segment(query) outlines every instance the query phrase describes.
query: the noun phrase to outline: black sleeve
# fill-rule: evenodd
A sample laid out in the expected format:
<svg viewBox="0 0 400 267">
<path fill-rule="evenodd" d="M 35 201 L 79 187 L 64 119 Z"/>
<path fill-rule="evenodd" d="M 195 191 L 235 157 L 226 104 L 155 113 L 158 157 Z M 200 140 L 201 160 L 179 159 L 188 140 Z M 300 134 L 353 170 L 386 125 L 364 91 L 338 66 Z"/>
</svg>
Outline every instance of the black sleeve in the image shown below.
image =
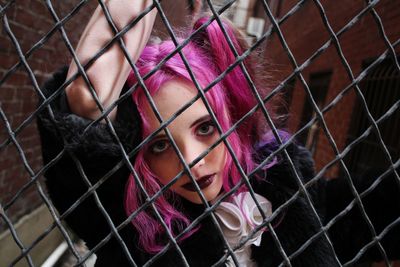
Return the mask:
<svg viewBox="0 0 400 267">
<path fill-rule="evenodd" d="M 43 163 L 46 169 L 45 176 L 48 193 L 54 205 L 61 215 L 68 210 L 68 214 L 64 218 L 68 224 L 87 244 L 90 249 L 111 232 L 110 227 L 104 214 L 105 210 L 116 226 L 126 218 L 123 205 L 125 184 L 130 172 L 123 160 L 122 151 L 120 146 L 107 125 L 103 123 L 97 123 L 86 129 L 91 121 L 71 113 L 68 104 L 63 88 L 68 68 L 63 68 L 52 76 L 45 84 L 42 89 L 44 95 L 51 100 L 46 107 L 44 102 L 39 103 L 40 112 L 38 116 L 38 125 L 42 145 Z M 130 96 L 119 104 L 116 119 L 113 126 L 127 154 L 138 144 L 140 137 L 138 114 Z M 85 180 L 85 175 L 92 185 L 101 180 L 91 191 Z M 96 202 L 95 192 L 97 194 L 100 204 Z M 73 204 L 77 205 L 70 209 Z M 80 203 L 76 201 L 81 198 Z M 51 111 L 47 108 L 51 106 Z M 83 197 L 87 193 L 87 197 Z"/>
<path fill-rule="evenodd" d="M 120 154 L 121 150 L 115 139 L 111 133 L 109 127 L 104 123 L 97 123 L 86 129 L 91 120 L 86 119 L 72 113 L 70 110 L 63 86 L 67 75 L 67 68 L 65 67 L 54 74 L 50 79 L 46 81 L 42 89 L 43 94 L 50 100 L 50 105 L 43 106 L 39 115 L 39 129 L 41 134 L 49 135 L 54 138 L 50 140 L 44 140 L 47 144 L 53 142 L 64 144 L 69 151 L 80 154 L 85 154 L 87 157 L 105 154 L 112 156 L 116 156 Z M 113 126 L 122 144 L 127 151 L 137 145 L 140 138 L 139 118 L 137 110 L 131 98 L 127 96 L 118 106 L 118 110 L 115 122 L 113 122 Z M 49 113 L 48 106 L 51 107 L 53 115 Z M 123 92 L 129 88 L 124 86 Z"/>
<path fill-rule="evenodd" d="M 321 201 L 324 195 L 324 182 L 321 178 L 311 185 L 307 187 L 306 191 L 317 214 L 313 211 L 311 206 L 304 193 L 300 193 L 300 187 L 293 168 L 295 169 L 300 182 L 304 184 L 310 181 L 315 176 L 314 163 L 310 153 L 305 148 L 295 144 L 289 144 L 286 149 L 293 165 L 288 160 L 283 151 L 278 153 L 273 161 L 276 162 L 264 172 L 259 173 L 258 178 L 254 177 L 251 181 L 255 192 L 264 196 L 271 202 L 273 211 L 279 208 L 283 205 L 286 205 L 279 214 L 272 222 L 273 227 L 283 249 L 288 256 L 294 253 L 311 238 L 319 232 L 321 228 L 320 223 L 323 219 L 321 207 L 324 205 Z M 292 266 L 338 266 L 334 259 L 334 255 L 329 246 L 327 239 L 322 235 L 318 235 L 304 250 L 291 260 Z M 284 260 L 275 241 L 269 231 L 263 234 L 261 247 L 253 247 L 253 256 L 257 261 L 262 263 L 261 266 L 277 266 Z M 277 144 L 268 144 L 260 148 L 257 161 L 260 162 L 272 153 L 278 149 Z M 292 198 L 296 193 L 298 193 L 296 197 Z M 289 204 L 285 203 L 290 200 Z"/>
<path fill-rule="evenodd" d="M 271 166 L 264 171 L 262 170 L 257 173 L 258 178 L 252 179 L 257 191 L 259 191 L 264 194 L 271 195 L 276 198 L 275 201 L 279 206 L 282 204 L 295 193 L 300 190 L 299 183 L 300 182 L 304 185 L 315 177 L 315 169 L 313 160 L 310 152 L 302 146 L 293 143 L 286 146 L 286 152 L 290 159 L 290 162 L 285 154 L 284 150 L 279 151 L 276 155 L 269 163 Z M 311 185 L 307 186 L 306 190 L 309 195 L 312 202 L 319 215 L 322 218 L 325 213 L 325 187 L 326 181 L 322 178 L 321 178 L 314 181 Z M 256 162 L 260 163 L 279 148 L 277 144 L 266 144 L 263 146 L 258 148 Z M 304 198 L 304 194 L 300 197 Z"/>
<path fill-rule="evenodd" d="M 373 185 L 377 180 L 386 170 L 379 170 L 375 169 L 358 176 L 352 174 L 352 180 L 356 190 L 360 194 L 366 190 L 370 192 L 362 198 L 362 202 L 364 210 L 374 228 L 377 235 L 380 235 L 385 228 L 390 229 L 382 238 L 380 242 L 389 260 L 400 260 L 400 184 L 393 172 L 389 172 L 380 182 Z M 354 202 L 355 196 L 352 191 L 350 185 L 349 180 L 345 176 L 330 180 L 327 184 L 327 223 L 333 219 L 336 221 L 329 230 L 329 234 L 339 259 L 344 263 L 353 259 L 362 248 L 372 241 L 374 237 L 362 211 L 361 207 Z M 384 257 L 376 244 L 363 253 L 360 262 L 374 262 L 383 261 Z M 346 213 L 336 218 L 335 217 L 346 209 Z M 393 224 L 391 228 L 386 228 L 390 225 L 397 220 L 397 224 Z M 349 206 L 352 201 L 354 206 Z"/>
</svg>

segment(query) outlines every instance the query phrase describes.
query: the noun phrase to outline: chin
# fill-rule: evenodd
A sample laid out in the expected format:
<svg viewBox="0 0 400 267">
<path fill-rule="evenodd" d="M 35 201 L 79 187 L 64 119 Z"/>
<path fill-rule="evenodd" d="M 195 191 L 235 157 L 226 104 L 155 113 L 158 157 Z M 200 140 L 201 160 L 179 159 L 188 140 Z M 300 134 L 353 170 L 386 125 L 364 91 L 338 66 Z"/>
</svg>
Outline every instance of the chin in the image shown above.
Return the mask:
<svg viewBox="0 0 400 267">
<path fill-rule="evenodd" d="M 210 202 L 214 200 L 218 197 L 219 193 L 221 190 L 219 190 L 215 192 L 211 192 L 213 193 L 209 195 L 204 194 L 204 193 L 203 191 L 203 193 L 205 196 L 205 197 L 208 203 L 209 202 Z"/>
<path fill-rule="evenodd" d="M 216 199 L 220 193 L 222 188 L 222 181 L 221 177 L 219 177 L 208 187 L 203 189 L 202 192 L 206 201 L 208 202 L 212 201 Z M 203 204 L 202 200 L 200 196 L 197 192 L 190 192 L 186 191 L 186 192 L 180 194 L 182 197 L 191 202 L 195 204 Z"/>
<path fill-rule="evenodd" d="M 197 195 L 192 198 L 186 198 L 187 200 L 195 204 L 201 204 L 203 203 L 200 196 L 196 193 L 196 194 Z"/>
<path fill-rule="evenodd" d="M 192 197 L 185 197 L 185 199 L 195 204 L 201 204 L 203 203 L 199 194 L 197 193 L 193 193 L 196 195 Z M 218 194 L 211 194 L 213 195 L 205 194 L 203 191 L 203 194 L 207 202 L 209 202 L 217 198 Z"/>
</svg>

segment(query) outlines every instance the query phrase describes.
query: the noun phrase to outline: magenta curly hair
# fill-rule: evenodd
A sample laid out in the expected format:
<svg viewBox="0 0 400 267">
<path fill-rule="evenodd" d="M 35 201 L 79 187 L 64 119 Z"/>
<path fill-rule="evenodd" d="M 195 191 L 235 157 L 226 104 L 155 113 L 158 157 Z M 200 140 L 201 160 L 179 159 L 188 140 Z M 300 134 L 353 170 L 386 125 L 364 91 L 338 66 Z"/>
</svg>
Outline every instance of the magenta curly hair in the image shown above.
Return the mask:
<svg viewBox="0 0 400 267">
<path fill-rule="evenodd" d="M 214 20 L 205 30 L 198 33 L 182 50 L 201 88 L 205 88 L 209 84 L 230 65 L 235 61 L 235 56 L 231 51 L 218 23 Z M 212 87 L 205 95 L 224 133 L 229 130 L 232 125 L 256 105 L 256 101 L 239 66 L 237 66 L 220 82 Z M 259 139 L 256 116 L 251 116 L 226 138 L 245 172 L 249 172 L 254 168 L 253 153 L 255 141 Z M 155 253 L 161 250 L 165 244 L 158 241 L 165 234 L 165 230 L 151 212 L 143 211 L 132 219 L 132 223 L 138 231 L 140 244 L 148 253 Z M 179 80 L 193 84 L 188 72 L 179 54 L 175 54 L 144 82 L 151 96 L 155 94 L 164 83 L 173 80 Z M 155 205 L 163 218 L 171 234 L 175 236 L 191 223 L 186 216 L 174 207 L 171 196 L 172 192 L 168 191 L 165 195 L 161 196 L 155 200 Z M 141 77 L 148 73 L 162 60 L 177 47 L 169 40 L 159 44 L 146 46 L 136 64 Z M 158 192 L 161 188 L 158 178 L 151 171 L 144 158 L 144 152 L 141 148 L 135 159 L 134 166 L 147 192 L 151 196 Z M 125 207 L 128 216 L 136 211 L 144 202 L 139 189 L 131 175 L 128 180 L 126 188 Z M 231 156 L 227 152 L 227 160 L 223 176 L 223 189 L 226 193 L 241 180 L 240 173 L 232 162 Z M 143 106 L 147 100 L 142 88 L 138 87 L 134 92 L 132 96 L 141 116 L 142 134 L 142 139 L 150 135 L 147 119 L 143 114 Z M 238 53 L 242 54 L 244 48 L 234 28 L 224 21 L 224 26 Z M 128 78 L 127 85 L 132 86 L 137 83 L 135 75 L 131 73 Z M 194 31 L 202 26 L 209 18 L 201 18 L 194 25 Z M 193 231 L 188 233 L 185 237 L 189 236 Z"/>
</svg>

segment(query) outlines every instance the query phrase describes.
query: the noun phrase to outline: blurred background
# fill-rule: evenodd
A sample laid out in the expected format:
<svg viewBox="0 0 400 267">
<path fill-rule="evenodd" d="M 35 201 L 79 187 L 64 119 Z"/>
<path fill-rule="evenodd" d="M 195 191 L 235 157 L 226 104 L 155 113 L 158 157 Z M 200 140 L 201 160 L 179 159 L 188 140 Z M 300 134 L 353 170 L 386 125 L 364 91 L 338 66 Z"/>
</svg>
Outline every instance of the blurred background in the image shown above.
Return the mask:
<svg viewBox="0 0 400 267">
<path fill-rule="evenodd" d="M 318 170 L 328 179 L 344 176 L 347 171 L 354 177 L 361 177 L 368 173 L 374 173 L 375 177 L 390 169 L 399 169 L 400 143 L 400 70 L 399 66 L 400 18 L 400 2 L 396 0 L 366 1 L 356 0 L 323 1 L 269 0 L 238 0 L 234 1 L 212 1 L 215 10 L 230 4 L 223 14 L 246 34 L 249 44 L 258 48 L 253 53 L 259 53 L 265 63 L 265 70 L 268 75 L 268 86 L 279 92 L 270 99 L 283 98 L 278 107 L 280 118 L 276 126 L 296 134 L 298 142 L 303 143 L 312 153 Z M 0 260 L 0 266 L 29 266 L 23 253 L 27 247 L 35 267 L 41 266 L 58 248 L 61 256 L 68 247 L 62 246 L 64 238 L 52 215 L 44 198 L 45 190 L 42 174 L 41 148 L 35 121 L 35 112 L 38 99 L 35 83 L 39 85 L 61 66 L 69 64 L 71 57 L 45 0 L 0 0 L 1 31 L 0 40 Z M 62 24 L 71 43 L 75 47 L 82 32 L 98 1 L 70 1 L 49 1 Z M 171 25 L 178 31 L 188 26 L 195 15 L 211 10 L 207 1 L 162 1 L 162 6 Z M 158 18 L 154 35 L 165 37 L 168 33 L 162 21 Z M 342 156 L 348 170 L 342 168 L 338 161 L 338 155 Z M 362 266 L 386 266 L 378 262 L 371 262 Z M 24 66 L 25 62 L 32 69 L 33 78 Z M 325 123 L 317 118 L 322 115 Z M 77 248 L 83 245 L 77 241 Z M 380 130 L 378 135 L 375 126 Z M 398 262 L 392 266 L 400 266 Z"/>
</svg>

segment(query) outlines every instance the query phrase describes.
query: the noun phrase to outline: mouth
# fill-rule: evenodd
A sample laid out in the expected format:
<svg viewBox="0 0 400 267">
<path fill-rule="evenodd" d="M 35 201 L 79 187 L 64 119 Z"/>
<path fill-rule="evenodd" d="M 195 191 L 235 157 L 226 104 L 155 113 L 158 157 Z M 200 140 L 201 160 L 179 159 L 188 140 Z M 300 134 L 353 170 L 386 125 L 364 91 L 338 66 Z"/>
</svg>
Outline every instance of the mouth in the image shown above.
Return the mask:
<svg viewBox="0 0 400 267">
<path fill-rule="evenodd" d="M 200 179 L 196 180 L 196 181 L 202 191 L 204 189 L 207 187 L 212 184 L 215 178 L 216 174 L 214 172 L 213 174 L 202 176 Z M 184 188 L 189 191 L 195 192 L 197 191 L 194 184 L 190 181 L 189 182 L 181 186 Z"/>
</svg>

